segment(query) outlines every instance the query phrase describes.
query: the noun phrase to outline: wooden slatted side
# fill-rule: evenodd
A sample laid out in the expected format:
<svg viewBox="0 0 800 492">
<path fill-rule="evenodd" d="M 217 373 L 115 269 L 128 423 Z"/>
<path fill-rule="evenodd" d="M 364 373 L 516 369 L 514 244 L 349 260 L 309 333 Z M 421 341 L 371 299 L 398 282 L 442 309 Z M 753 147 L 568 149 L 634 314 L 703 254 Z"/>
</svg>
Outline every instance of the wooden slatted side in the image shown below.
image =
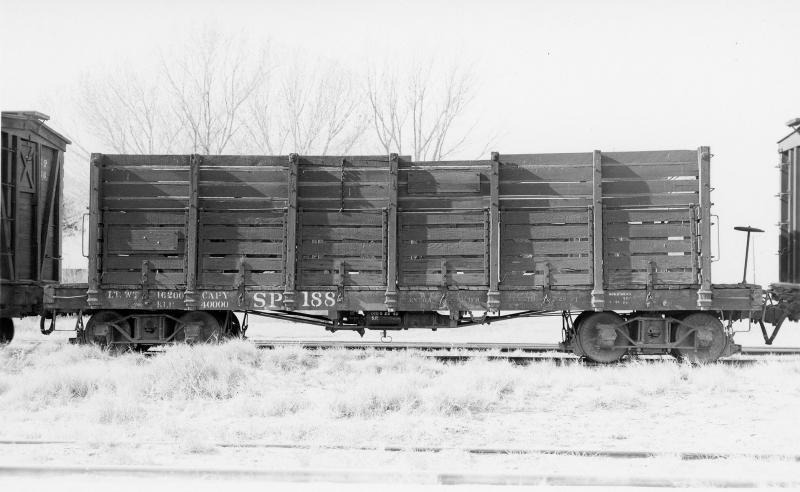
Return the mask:
<svg viewBox="0 0 800 492">
<path fill-rule="evenodd" d="M 644 207 L 688 207 L 699 203 L 699 174 L 696 151 L 682 150 L 673 151 L 617 152 L 602 153 L 603 202 L 605 209 Z"/>
<path fill-rule="evenodd" d="M 398 216 L 398 278 L 400 287 L 480 287 L 489 286 L 488 267 L 489 260 L 487 244 L 489 232 L 488 215 L 487 211 L 478 211 L 470 213 L 454 212 L 417 212 L 403 211 Z"/>
<path fill-rule="evenodd" d="M 398 171 L 398 211 L 445 210 L 483 210 L 489 207 L 491 161 L 454 161 L 414 162 L 400 159 Z"/>
<path fill-rule="evenodd" d="M 500 155 L 500 180 L 499 184 L 500 206 L 502 210 L 531 209 L 584 209 L 591 204 L 592 190 L 592 153 L 568 153 L 566 154 L 546 154 Z"/>
<path fill-rule="evenodd" d="M 649 285 L 653 287 L 697 284 L 697 264 L 696 223 L 692 209 L 676 209 L 666 210 L 639 209 L 635 210 L 606 210 L 604 215 L 605 225 L 604 259 L 606 284 L 613 288 L 641 287 Z"/>
<path fill-rule="evenodd" d="M 100 283 L 107 288 L 126 286 L 140 286 L 143 281 L 143 262 L 147 262 L 147 283 L 152 288 L 174 289 L 186 284 L 185 265 L 186 238 L 185 233 L 186 216 L 184 210 L 140 211 L 133 209 L 128 211 L 109 210 L 103 212 L 101 224 L 104 239 L 100 261 Z"/>
<path fill-rule="evenodd" d="M 198 284 L 204 288 L 222 287 L 237 288 L 243 282 L 244 286 L 277 287 L 284 284 L 284 263 L 285 211 L 275 211 L 255 210 L 223 211 L 203 210 L 199 216 L 198 278 Z"/>
<path fill-rule="evenodd" d="M 576 211 L 572 210 L 550 211 L 515 210 L 501 212 L 501 243 L 500 247 L 501 265 L 501 290 L 527 288 L 583 286 L 591 285 L 591 248 L 589 215 L 587 211 Z"/>
<path fill-rule="evenodd" d="M 187 208 L 190 190 L 189 156 L 155 155 L 103 155 L 101 160 L 102 172 L 100 207 L 107 210 L 127 211 L 148 210 L 183 210 Z"/>
<path fill-rule="evenodd" d="M 365 212 L 304 211 L 300 213 L 298 275 L 298 280 L 301 288 L 361 286 L 377 287 L 386 285 L 385 239 L 384 214 L 382 210 L 364 211 Z"/>
<path fill-rule="evenodd" d="M 287 170 L 288 156 L 203 156 L 198 178 L 199 192 L 199 208 L 206 211 L 251 210 L 263 210 L 276 212 L 287 207 Z"/>
<path fill-rule="evenodd" d="M 388 182 L 389 156 L 329 156 L 323 157 L 299 156 L 298 195 L 298 208 L 306 210 L 374 210 L 386 207 L 388 196 Z"/>
</svg>

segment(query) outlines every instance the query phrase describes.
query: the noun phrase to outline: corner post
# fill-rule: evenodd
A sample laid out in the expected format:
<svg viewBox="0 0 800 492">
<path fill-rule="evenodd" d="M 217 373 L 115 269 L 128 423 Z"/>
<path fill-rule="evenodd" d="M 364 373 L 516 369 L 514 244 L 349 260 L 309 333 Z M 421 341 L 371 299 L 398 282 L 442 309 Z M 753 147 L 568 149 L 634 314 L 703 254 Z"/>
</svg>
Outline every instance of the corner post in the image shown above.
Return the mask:
<svg viewBox="0 0 800 492">
<path fill-rule="evenodd" d="M 499 171 L 500 157 L 498 152 L 491 152 L 491 158 L 490 181 L 490 197 L 489 220 L 490 231 L 488 249 L 489 247 L 489 289 L 487 293 L 487 308 L 491 313 L 495 313 L 499 312 L 500 306 L 500 299 L 499 284 L 501 272 L 500 269 L 500 223 L 499 200 Z"/>
<path fill-rule="evenodd" d="M 386 256 L 386 272 L 387 276 L 386 281 L 387 289 L 385 293 L 385 304 L 388 312 L 395 312 L 397 307 L 397 212 L 398 190 L 398 155 L 392 152 L 389 156 L 389 173 L 387 213 Z"/>
<path fill-rule="evenodd" d="M 697 156 L 699 169 L 700 211 L 699 233 L 700 239 L 700 274 L 701 284 L 698 293 L 697 305 L 702 310 L 709 310 L 712 302 L 711 279 L 711 229 L 710 224 L 711 220 L 710 179 L 710 147 L 704 146 L 697 149 Z"/>
<path fill-rule="evenodd" d="M 288 189 L 286 223 L 285 250 L 285 262 L 284 266 L 285 276 L 285 284 L 283 296 L 283 300 L 284 308 L 289 311 L 294 310 L 295 306 L 296 260 L 297 238 L 297 222 L 298 218 L 297 207 L 299 158 L 298 154 L 293 153 L 289 155 L 288 176 Z"/>
<path fill-rule="evenodd" d="M 189 159 L 190 188 L 186 228 L 187 237 L 186 246 L 186 290 L 184 294 L 184 303 L 187 309 L 194 310 L 198 308 L 199 302 L 196 291 L 198 258 L 198 242 L 199 214 L 198 210 L 199 202 L 199 168 L 202 161 L 202 157 L 196 154 L 192 154 Z"/>
<path fill-rule="evenodd" d="M 90 166 L 90 205 L 89 236 L 88 279 L 87 302 L 90 308 L 96 308 L 100 307 L 100 266 L 99 262 L 100 254 L 101 228 L 100 224 L 101 222 L 100 214 L 101 192 L 100 185 L 102 181 L 102 166 L 103 158 L 102 154 L 95 153 L 91 155 Z"/>
<path fill-rule="evenodd" d="M 592 225 L 593 247 L 593 289 L 591 293 L 591 300 L 592 308 L 596 311 L 602 311 L 605 307 L 604 278 L 604 228 L 603 209 L 602 186 L 602 154 L 600 150 L 594 150 L 592 157 L 593 169 L 592 182 L 593 186 L 592 199 Z"/>
</svg>

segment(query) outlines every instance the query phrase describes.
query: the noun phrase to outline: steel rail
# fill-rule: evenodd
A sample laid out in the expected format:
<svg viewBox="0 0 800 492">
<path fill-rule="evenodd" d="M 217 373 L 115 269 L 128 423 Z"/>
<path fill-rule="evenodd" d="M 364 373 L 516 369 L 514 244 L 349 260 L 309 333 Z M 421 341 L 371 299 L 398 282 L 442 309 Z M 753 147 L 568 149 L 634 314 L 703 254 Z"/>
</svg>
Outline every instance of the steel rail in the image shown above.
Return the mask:
<svg viewBox="0 0 800 492">
<path fill-rule="evenodd" d="M 277 443 L 253 441 L 241 442 L 214 442 L 209 445 L 220 448 L 235 448 L 306 450 L 361 451 L 425 453 L 457 452 L 478 455 L 545 455 L 623 459 L 648 459 L 664 457 L 686 461 L 722 460 L 735 458 L 759 460 L 778 460 L 800 462 L 800 454 L 752 453 L 743 452 L 683 451 L 612 450 L 569 448 L 529 448 L 507 447 L 459 447 L 416 445 L 402 445 L 364 446 L 355 445 Z M 175 445 L 175 441 L 144 441 L 140 440 L 124 441 L 118 440 L 106 441 L 52 440 L 24 439 L 0 439 L 0 446 L 83 445 L 112 444 L 116 446 Z"/>
<path fill-rule="evenodd" d="M 207 468 L 120 465 L 114 466 L 90 465 L 0 465 L 0 476 L 22 477 L 26 476 L 45 477 L 78 475 L 84 477 L 88 476 L 155 478 L 169 477 L 237 480 L 252 479 L 275 482 L 314 483 L 377 483 L 435 485 L 473 485 L 566 486 L 645 487 L 712 487 L 717 488 L 800 487 L 800 479 L 786 480 L 765 477 L 757 480 L 710 477 L 666 477 L 544 474 L 413 471 L 346 469 L 262 469 L 223 467 Z"/>
</svg>

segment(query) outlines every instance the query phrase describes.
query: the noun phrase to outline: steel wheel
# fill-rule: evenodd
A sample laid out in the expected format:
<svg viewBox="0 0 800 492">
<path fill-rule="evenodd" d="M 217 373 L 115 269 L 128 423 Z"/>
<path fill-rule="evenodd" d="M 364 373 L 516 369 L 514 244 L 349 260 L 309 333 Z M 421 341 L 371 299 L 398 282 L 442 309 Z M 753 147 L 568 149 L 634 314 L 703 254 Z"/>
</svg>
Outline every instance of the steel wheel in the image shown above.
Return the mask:
<svg viewBox="0 0 800 492">
<path fill-rule="evenodd" d="M 623 318 L 612 312 L 595 312 L 584 317 L 576 327 L 577 343 L 584 356 L 596 362 L 607 363 L 619 360 L 627 351 L 628 341 L 624 335 L 626 328 Z"/>
<path fill-rule="evenodd" d="M 14 326 L 12 318 L 0 318 L 0 345 L 7 344 L 11 342 L 14 336 Z"/>
<path fill-rule="evenodd" d="M 85 327 L 85 339 L 86 343 L 99 345 L 105 347 L 115 346 L 117 348 L 125 348 L 131 345 L 123 335 L 116 330 L 118 329 L 129 336 L 131 336 L 131 329 L 129 321 L 125 320 L 123 316 L 115 311 L 106 310 L 97 312 L 91 316 Z"/>
<path fill-rule="evenodd" d="M 218 318 L 212 313 L 205 311 L 191 311 L 181 315 L 176 327 L 176 333 L 174 340 L 178 342 L 195 343 L 217 342 L 223 337 L 224 331 Z"/>
<path fill-rule="evenodd" d="M 234 311 L 218 311 L 214 313 L 221 326 L 223 329 L 222 331 L 226 337 L 234 338 L 241 336 L 241 325 Z M 225 324 L 227 319 L 227 325 Z"/>
<path fill-rule="evenodd" d="M 685 360 L 694 364 L 714 362 L 725 352 L 728 341 L 722 322 L 716 317 L 708 313 L 694 313 L 684 318 L 678 326 L 675 332 L 675 340 L 682 348 L 677 348 L 673 351 L 679 359 Z"/>
</svg>

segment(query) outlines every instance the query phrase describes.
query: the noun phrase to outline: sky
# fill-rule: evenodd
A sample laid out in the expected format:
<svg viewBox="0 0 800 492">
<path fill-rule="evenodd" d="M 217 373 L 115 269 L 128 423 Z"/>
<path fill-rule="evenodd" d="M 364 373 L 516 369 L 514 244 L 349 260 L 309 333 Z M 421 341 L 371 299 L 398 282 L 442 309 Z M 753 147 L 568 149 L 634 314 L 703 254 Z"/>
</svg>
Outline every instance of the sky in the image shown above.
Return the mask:
<svg viewBox="0 0 800 492">
<path fill-rule="evenodd" d="M 243 1 L 91 1 L 0 0 L 5 27 L 0 32 L 0 106 L 3 110 L 34 109 L 50 114 L 52 126 L 59 130 L 59 121 L 72 121 L 68 101 L 83 77 L 106 73 L 108 67 L 126 65 L 146 77 L 153 59 L 170 46 L 178 45 L 205 27 L 295 49 L 358 69 L 368 60 L 399 64 L 431 55 L 472 66 L 478 76 L 475 109 L 480 121 L 474 138 L 497 134 L 494 149 L 502 154 L 523 153 L 610 151 L 711 147 L 714 212 L 720 216 L 720 261 L 713 266 L 715 283 L 740 281 L 745 238 L 731 229 L 736 225 L 751 225 L 768 230 L 755 241 L 756 280 L 762 284 L 777 280 L 778 179 L 776 141 L 790 132 L 784 123 L 800 114 L 800 57 L 797 50 L 799 1 L 480 1 Z M 87 137 L 79 143 L 94 151 L 96 143 Z"/>
</svg>

